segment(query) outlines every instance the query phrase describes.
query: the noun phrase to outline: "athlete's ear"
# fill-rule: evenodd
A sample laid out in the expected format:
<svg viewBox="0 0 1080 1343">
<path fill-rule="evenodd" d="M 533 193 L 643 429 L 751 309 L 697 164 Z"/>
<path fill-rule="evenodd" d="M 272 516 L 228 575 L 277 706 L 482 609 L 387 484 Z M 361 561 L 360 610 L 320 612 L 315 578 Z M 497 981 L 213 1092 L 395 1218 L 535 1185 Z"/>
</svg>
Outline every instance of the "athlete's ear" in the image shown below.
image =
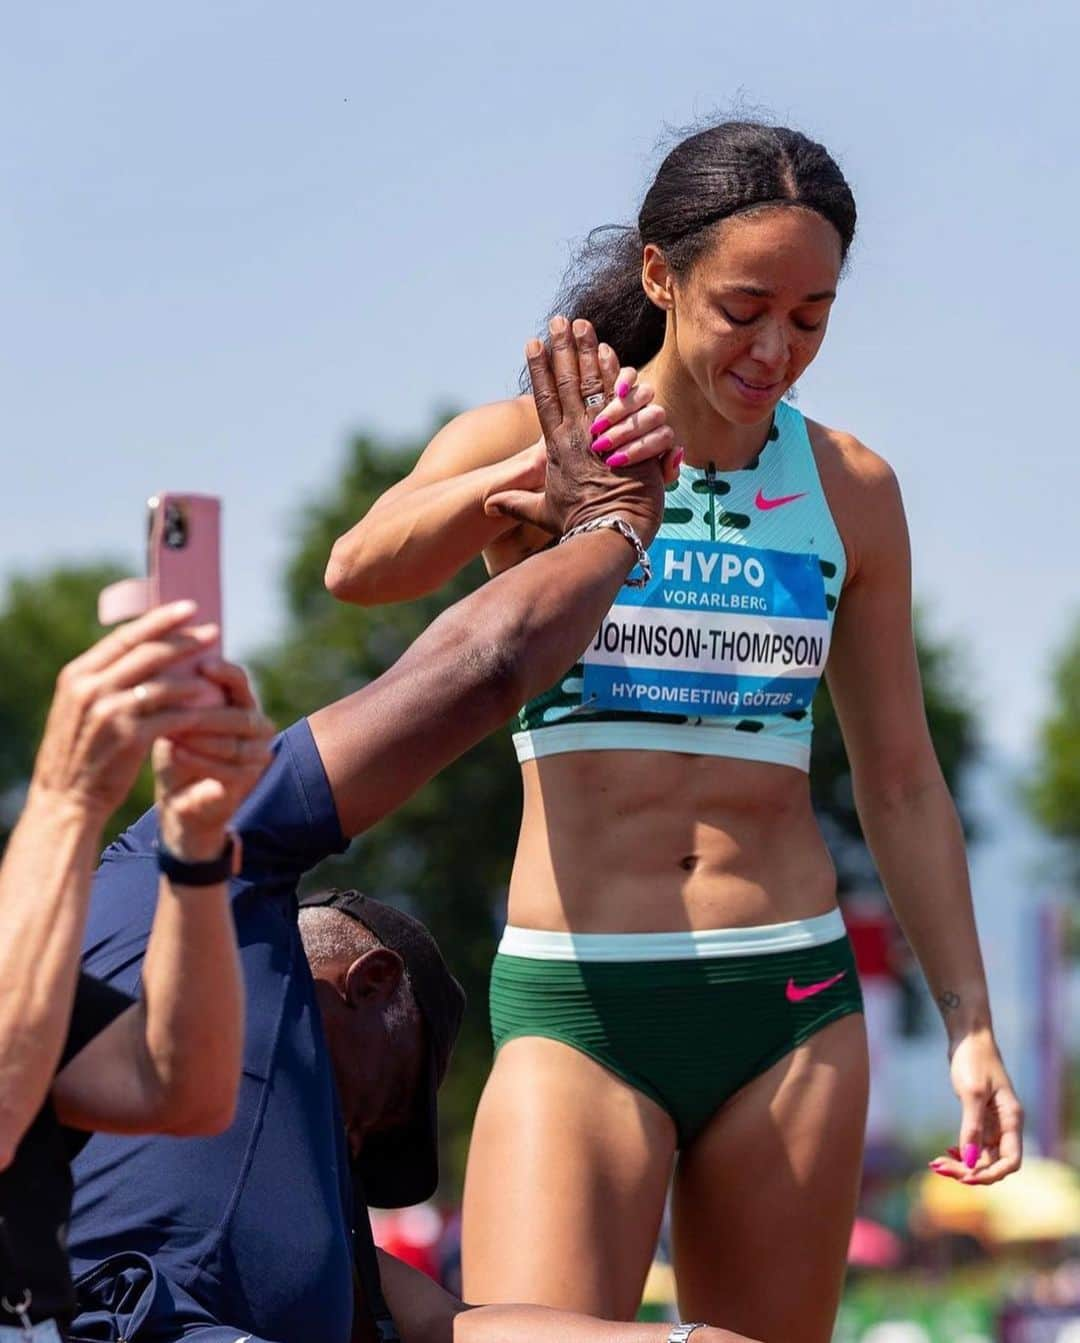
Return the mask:
<svg viewBox="0 0 1080 1343">
<path fill-rule="evenodd" d="M 642 266 L 642 283 L 645 293 L 653 304 L 666 312 L 674 308 L 673 274 L 661 249 L 651 242 L 644 247 Z"/>
<path fill-rule="evenodd" d="M 353 961 L 346 972 L 345 985 L 347 1001 L 351 1007 L 357 1007 L 365 999 L 373 998 L 385 1000 L 393 996 L 404 974 L 404 963 L 397 952 L 381 945 L 370 949 Z"/>
</svg>

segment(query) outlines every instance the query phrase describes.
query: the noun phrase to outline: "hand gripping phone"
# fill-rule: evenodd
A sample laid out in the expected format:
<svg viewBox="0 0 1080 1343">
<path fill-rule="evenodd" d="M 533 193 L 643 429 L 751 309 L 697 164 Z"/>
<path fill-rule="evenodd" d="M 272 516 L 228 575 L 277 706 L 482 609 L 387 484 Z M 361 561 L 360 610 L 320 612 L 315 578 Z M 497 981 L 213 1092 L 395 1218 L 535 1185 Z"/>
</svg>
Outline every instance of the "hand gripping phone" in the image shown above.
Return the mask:
<svg viewBox="0 0 1080 1343">
<path fill-rule="evenodd" d="M 198 603 L 192 624 L 217 623 L 220 632 L 222 621 L 220 566 L 220 500 L 214 496 L 168 492 L 155 495 L 148 502 L 147 578 L 123 580 L 106 587 L 99 596 L 98 615 L 101 624 L 112 624 L 138 616 L 156 606 L 187 598 Z M 221 656 L 221 635 L 216 643 L 199 656 Z M 184 672 L 186 664 L 180 663 L 171 669 L 173 675 Z"/>
</svg>

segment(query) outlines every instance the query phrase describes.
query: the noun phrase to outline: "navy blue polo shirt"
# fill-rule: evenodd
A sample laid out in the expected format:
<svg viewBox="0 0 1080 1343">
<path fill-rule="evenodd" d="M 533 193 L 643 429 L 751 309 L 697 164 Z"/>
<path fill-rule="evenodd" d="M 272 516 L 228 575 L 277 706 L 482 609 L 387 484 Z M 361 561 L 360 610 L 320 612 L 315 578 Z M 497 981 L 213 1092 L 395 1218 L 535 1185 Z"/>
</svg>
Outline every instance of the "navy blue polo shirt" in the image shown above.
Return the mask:
<svg viewBox="0 0 1080 1343">
<path fill-rule="evenodd" d="M 246 991 L 246 1029 L 237 1116 L 228 1131 L 212 1138 L 93 1136 L 74 1165 L 76 1188 L 70 1242 L 74 1273 L 81 1274 L 120 1251 L 137 1251 L 151 1258 L 159 1273 L 221 1325 L 281 1343 L 348 1343 L 353 1316 L 349 1155 L 311 975 L 298 933 L 296 891 L 300 877 L 324 857 L 347 848 L 324 769 L 305 719 L 276 738 L 273 763 L 235 819 L 243 844 L 243 870 L 230 888 Z M 150 811 L 107 850 L 96 875 L 85 943 L 84 969 L 131 994 L 137 987 L 156 903 L 158 875 L 152 846 L 157 833 L 156 814 Z M 189 992 L 214 996 L 214 983 L 193 982 Z"/>
</svg>

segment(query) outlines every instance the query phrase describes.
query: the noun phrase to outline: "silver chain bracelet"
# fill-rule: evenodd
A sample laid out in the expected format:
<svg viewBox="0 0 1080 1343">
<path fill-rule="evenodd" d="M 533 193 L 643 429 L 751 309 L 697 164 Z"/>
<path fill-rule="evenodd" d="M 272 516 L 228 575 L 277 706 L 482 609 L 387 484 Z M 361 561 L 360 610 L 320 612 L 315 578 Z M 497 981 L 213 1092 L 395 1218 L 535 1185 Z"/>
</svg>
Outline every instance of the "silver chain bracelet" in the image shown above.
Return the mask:
<svg viewBox="0 0 1080 1343">
<path fill-rule="evenodd" d="M 612 514 L 593 519 L 573 528 L 561 537 L 560 545 L 576 536 L 607 529 L 614 530 L 626 540 L 634 549 L 641 572 L 641 576 L 637 578 L 627 578 L 624 585 L 635 588 L 644 587 L 652 578 L 652 568 L 650 559 L 640 537 L 634 528 L 620 516 Z"/>
</svg>

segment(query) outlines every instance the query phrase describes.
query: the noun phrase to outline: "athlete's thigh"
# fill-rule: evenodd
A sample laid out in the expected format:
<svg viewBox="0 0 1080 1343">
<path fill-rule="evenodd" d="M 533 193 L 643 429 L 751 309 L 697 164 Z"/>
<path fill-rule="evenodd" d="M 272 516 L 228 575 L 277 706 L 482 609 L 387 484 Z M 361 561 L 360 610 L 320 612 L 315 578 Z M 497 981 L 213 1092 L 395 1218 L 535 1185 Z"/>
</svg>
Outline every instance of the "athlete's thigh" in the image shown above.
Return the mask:
<svg viewBox="0 0 1080 1343">
<path fill-rule="evenodd" d="M 463 1282 L 465 1299 L 472 1303 L 527 1302 L 613 1318 L 633 1318 L 655 1246 L 674 1154 L 674 1125 L 663 1109 L 587 1056 L 560 1042 L 530 1036 L 510 1041 L 500 1049 L 478 1110 L 469 1156 L 463 1207 Z"/>
<path fill-rule="evenodd" d="M 674 1183 L 673 1238 L 681 1318 L 707 1320 L 753 1337 L 790 1343 L 828 1343 L 839 1299 L 859 1187 L 868 1080 L 865 1028 L 862 1015 L 850 1015 L 830 1024 L 731 1098 L 681 1157 Z"/>
</svg>

